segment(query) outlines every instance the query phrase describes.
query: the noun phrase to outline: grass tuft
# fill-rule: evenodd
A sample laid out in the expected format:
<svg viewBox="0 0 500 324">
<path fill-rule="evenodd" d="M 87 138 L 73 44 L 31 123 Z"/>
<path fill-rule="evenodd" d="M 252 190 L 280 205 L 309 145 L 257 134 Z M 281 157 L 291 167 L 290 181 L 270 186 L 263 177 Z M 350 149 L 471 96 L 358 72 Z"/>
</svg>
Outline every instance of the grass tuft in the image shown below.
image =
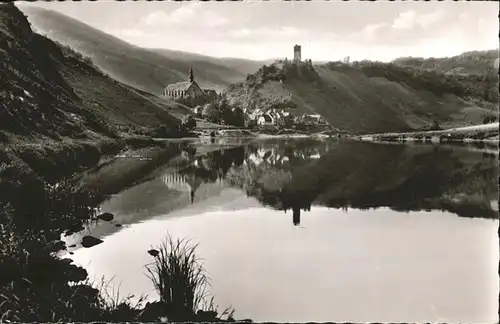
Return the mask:
<svg viewBox="0 0 500 324">
<path fill-rule="evenodd" d="M 160 303 L 162 304 L 164 313 L 169 320 L 179 321 L 194 320 L 216 320 L 225 317 L 229 320 L 233 319 L 234 311 L 230 308 L 226 309 L 218 316 L 218 306 L 214 304 L 214 299 L 209 293 L 210 281 L 209 276 L 196 252 L 198 244 L 193 244 L 190 240 L 182 239 L 174 240 L 170 234 L 167 234 L 165 241 L 157 248 L 154 258 L 154 262 L 146 266 L 149 277 L 160 297 Z"/>
</svg>

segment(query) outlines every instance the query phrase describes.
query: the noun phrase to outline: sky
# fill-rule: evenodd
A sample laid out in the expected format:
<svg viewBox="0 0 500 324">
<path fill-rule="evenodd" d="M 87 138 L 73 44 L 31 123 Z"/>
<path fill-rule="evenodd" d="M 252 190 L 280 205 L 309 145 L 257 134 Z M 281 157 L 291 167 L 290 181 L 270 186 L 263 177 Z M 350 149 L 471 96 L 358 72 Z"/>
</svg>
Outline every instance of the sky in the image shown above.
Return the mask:
<svg viewBox="0 0 500 324">
<path fill-rule="evenodd" d="M 30 4 L 62 13 L 135 45 L 147 48 L 167 48 L 218 57 L 233 57 L 259 60 L 276 58 L 293 57 L 293 46 L 299 43 L 302 47 L 302 58 L 318 61 L 334 61 L 348 56 L 353 60 L 373 60 L 388 61 L 398 57 L 440 57 L 456 55 L 466 51 L 498 48 L 499 36 L 498 3 L 489 1 L 479 2 L 460 2 L 450 1 L 434 2 L 408 1 L 404 2 L 316 1 L 272 1 L 213 2 L 187 1 L 182 2 L 108 1 L 86 2 L 37 2 Z"/>
</svg>

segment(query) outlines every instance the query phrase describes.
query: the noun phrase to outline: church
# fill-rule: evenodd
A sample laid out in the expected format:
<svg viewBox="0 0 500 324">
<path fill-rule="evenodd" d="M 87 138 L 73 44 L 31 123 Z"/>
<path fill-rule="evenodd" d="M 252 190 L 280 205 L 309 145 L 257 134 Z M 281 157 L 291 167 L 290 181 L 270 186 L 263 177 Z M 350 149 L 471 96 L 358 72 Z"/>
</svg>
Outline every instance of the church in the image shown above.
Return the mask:
<svg viewBox="0 0 500 324">
<path fill-rule="evenodd" d="M 195 80 L 192 68 L 190 68 L 189 75 L 189 81 L 179 82 L 172 84 L 167 85 L 165 89 L 163 90 L 162 95 L 165 96 L 170 97 L 174 99 L 185 98 L 190 98 L 192 99 L 204 96 L 208 96 L 212 93 L 208 93 L 214 90 L 204 90 L 199 86 Z"/>
</svg>

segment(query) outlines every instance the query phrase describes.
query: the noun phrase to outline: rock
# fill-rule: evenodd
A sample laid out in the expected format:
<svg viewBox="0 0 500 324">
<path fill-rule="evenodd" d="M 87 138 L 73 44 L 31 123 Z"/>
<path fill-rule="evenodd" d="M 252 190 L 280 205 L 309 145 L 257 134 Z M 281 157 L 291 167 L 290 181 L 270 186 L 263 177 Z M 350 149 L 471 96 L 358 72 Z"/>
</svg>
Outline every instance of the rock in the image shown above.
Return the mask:
<svg viewBox="0 0 500 324">
<path fill-rule="evenodd" d="M 96 217 L 96 218 L 104 221 L 108 221 L 108 222 L 113 220 L 114 219 L 114 215 L 110 213 L 106 213 L 108 212 L 101 214 Z"/>
<path fill-rule="evenodd" d="M 217 319 L 217 312 L 215 311 L 208 311 L 198 310 L 196 316 L 197 314 L 197 320 L 200 321 L 213 321 Z"/>
<path fill-rule="evenodd" d="M 150 322 L 157 321 L 162 317 L 166 317 L 167 315 L 167 309 L 166 305 L 160 302 L 151 302 L 153 303 L 148 302 L 145 306 L 141 313 L 140 312 L 139 318 L 141 321 L 145 321 Z"/>
<path fill-rule="evenodd" d="M 99 239 L 92 236 L 84 236 L 81 243 L 83 247 L 88 248 L 95 246 L 99 244 L 103 243 L 103 241 Z"/>
<path fill-rule="evenodd" d="M 155 249 L 152 249 L 147 251 L 150 255 L 154 257 L 158 256 L 159 252 L 159 251 Z"/>
<path fill-rule="evenodd" d="M 77 224 L 79 223 L 71 225 L 65 233 L 65 236 L 68 236 L 74 234 L 83 230 L 84 230 L 84 228 L 82 224 Z"/>
</svg>

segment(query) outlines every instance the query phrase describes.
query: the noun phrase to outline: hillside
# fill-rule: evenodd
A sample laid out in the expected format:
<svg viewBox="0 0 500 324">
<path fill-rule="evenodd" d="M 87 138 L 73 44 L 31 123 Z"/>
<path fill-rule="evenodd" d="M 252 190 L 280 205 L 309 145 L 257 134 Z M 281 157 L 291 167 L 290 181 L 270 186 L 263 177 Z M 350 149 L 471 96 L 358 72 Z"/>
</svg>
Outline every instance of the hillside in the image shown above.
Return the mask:
<svg viewBox="0 0 500 324">
<path fill-rule="evenodd" d="M 174 129 L 179 120 L 171 116 L 164 107 L 159 106 L 131 87 L 116 81 L 105 75 L 87 58 L 67 47 L 57 44 L 45 37 L 33 32 L 23 13 L 11 4 L 2 4 L 0 10 L 0 145 L 2 159 L 2 173 L 23 162 L 41 174 L 51 173 L 55 176 L 63 176 L 63 171 L 57 161 L 71 168 L 84 160 L 88 162 L 99 158 L 99 153 L 118 148 L 124 144 L 126 138 L 136 136 L 141 131 L 147 131 L 162 126 Z"/>
<path fill-rule="evenodd" d="M 490 70 L 494 69 L 498 71 L 498 65 L 494 66 L 494 61 L 499 59 L 499 54 L 498 50 L 491 50 L 487 51 L 474 51 L 466 52 L 453 57 L 437 58 L 404 57 L 394 60 L 393 62 L 399 65 L 425 69 L 431 69 L 443 73 L 462 73 L 484 75 L 484 72 Z"/>
<path fill-rule="evenodd" d="M 27 6 L 22 6 L 22 10 L 27 14 L 29 20 L 39 33 L 45 34 L 50 38 L 72 47 L 92 59 L 99 68 L 114 78 L 133 87 L 150 92 L 158 95 L 166 84 L 187 80 L 189 69 L 192 65 L 197 80 L 202 87 L 221 89 L 229 84 L 244 79 L 246 74 L 257 70 L 260 63 L 245 60 L 233 59 L 217 59 L 195 54 L 188 55 L 187 53 L 165 50 L 151 50 L 137 47 L 83 23 L 59 13 L 39 8 Z"/>
<path fill-rule="evenodd" d="M 247 77 L 245 81 L 229 86 L 226 95 L 230 104 L 251 111 L 257 108 L 290 108 L 295 114 L 310 113 L 319 113 L 333 126 L 337 128 L 361 133 L 399 131 L 409 131 L 429 127 L 435 120 L 442 127 L 462 126 L 481 123 L 486 116 L 497 116 L 496 103 L 498 96 L 498 84 L 494 82 L 483 82 L 483 76 L 463 76 L 447 75 L 434 71 L 427 72 L 391 63 L 367 62 L 355 62 L 349 65 L 338 62 L 333 62 L 323 65 L 313 65 L 309 63 L 294 64 L 281 61 L 263 67 L 256 73 Z M 487 96 L 484 89 L 488 90 Z"/>
</svg>

